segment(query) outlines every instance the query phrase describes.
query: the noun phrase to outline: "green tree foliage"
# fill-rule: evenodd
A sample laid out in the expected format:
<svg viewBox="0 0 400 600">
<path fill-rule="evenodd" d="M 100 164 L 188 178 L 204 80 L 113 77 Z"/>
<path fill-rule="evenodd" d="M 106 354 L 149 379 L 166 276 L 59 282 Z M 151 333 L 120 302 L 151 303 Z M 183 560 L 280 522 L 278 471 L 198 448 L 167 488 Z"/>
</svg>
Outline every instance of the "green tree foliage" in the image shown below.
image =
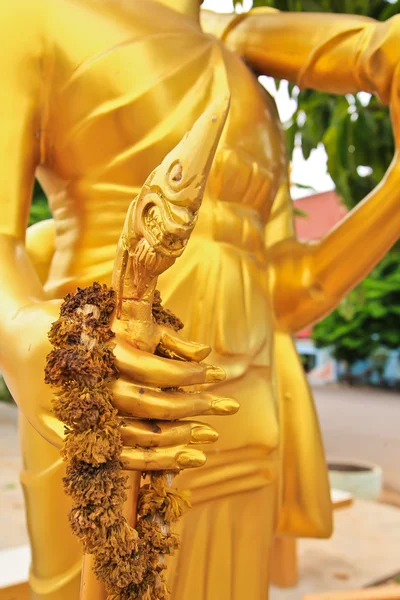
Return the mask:
<svg viewBox="0 0 400 600">
<path fill-rule="evenodd" d="M 346 299 L 341 306 L 314 328 L 313 337 L 317 346 L 323 347 L 331 344 L 335 358 L 350 365 L 356 361 L 364 359 L 377 353 L 381 347 L 395 349 L 399 348 L 400 302 L 400 250 L 392 250 L 381 262 L 365 280 Z"/>
<path fill-rule="evenodd" d="M 290 157 L 295 147 L 299 145 L 306 160 L 321 142 L 325 147 L 328 157 L 328 170 L 340 195 L 348 208 L 352 208 L 380 182 L 393 157 L 394 147 L 391 122 L 388 108 L 381 105 L 377 99 L 364 94 L 340 96 L 308 90 L 300 91 L 292 83 L 289 87 L 289 93 L 297 102 L 297 108 L 290 122 L 285 124 L 289 153 Z M 400 251 L 395 247 L 372 272 L 342 303 L 340 307 L 314 328 L 313 337 L 318 347 L 332 346 L 335 357 L 349 364 L 377 353 L 380 347 L 400 348 Z M 253 6 L 270 6 L 283 11 L 332 12 L 364 15 L 383 21 L 400 12 L 400 0 L 393 2 L 385 0 L 254 0 Z"/>
<path fill-rule="evenodd" d="M 358 95 L 339 96 L 307 90 L 298 94 L 297 88 L 292 88 L 291 94 L 298 95 L 298 106 L 291 122 L 287 124 L 286 132 L 288 148 L 291 156 L 296 143 L 300 143 L 303 156 L 307 160 L 314 149 L 322 142 L 328 155 L 328 170 L 335 184 L 336 189 L 348 208 L 352 208 L 371 191 L 381 180 L 393 157 L 394 149 L 392 130 L 388 108 L 381 105 L 375 97 L 362 96 L 363 103 Z"/>
<path fill-rule="evenodd" d="M 312 151 L 322 142 L 325 146 L 328 156 L 328 170 L 341 197 L 350 209 L 354 206 L 380 182 L 393 156 L 394 149 L 392 130 L 388 108 L 381 105 L 377 99 L 373 97 L 354 95 L 340 96 L 308 90 L 300 92 L 296 86 L 290 84 L 289 89 L 292 98 L 297 99 L 297 109 L 289 123 L 285 123 L 288 148 L 291 156 L 296 143 L 300 145 L 304 158 L 308 159 Z M 283 11 L 320 12 L 330 12 L 354 14 L 385 20 L 400 12 L 400 0 L 393 3 L 386 0 L 254 0 L 252 5 L 273 7 Z M 236 4 L 242 3 L 236 0 Z"/>
<path fill-rule="evenodd" d="M 38 182 L 36 181 L 34 186 L 32 203 L 29 218 L 29 225 L 33 224 L 46 219 L 51 218 L 51 213 L 49 208 L 47 199 L 45 195 Z"/>
<path fill-rule="evenodd" d="M 253 0 L 253 7 L 266 6 L 273 7 L 283 11 L 306 12 L 321 12 L 338 13 L 357 14 L 371 17 L 376 19 L 385 20 L 390 17 L 399 12 L 396 6 L 397 2 L 388 2 L 388 0 Z M 235 4 L 241 4 L 241 0 L 235 0 Z"/>
</svg>

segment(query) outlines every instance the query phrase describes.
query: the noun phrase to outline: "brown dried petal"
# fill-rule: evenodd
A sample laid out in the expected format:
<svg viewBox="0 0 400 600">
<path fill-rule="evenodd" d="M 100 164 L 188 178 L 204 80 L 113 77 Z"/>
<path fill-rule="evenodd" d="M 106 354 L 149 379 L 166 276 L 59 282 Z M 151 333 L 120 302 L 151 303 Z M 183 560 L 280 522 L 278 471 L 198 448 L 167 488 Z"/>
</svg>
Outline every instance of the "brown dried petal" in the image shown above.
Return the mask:
<svg viewBox="0 0 400 600">
<path fill-rule="evenodd" d="M 170 532 L 169 522 L 175 520 L 190 506 L 187 494 L 166 486 L 164 472 L 152 473 L 149 484 L 140 489 L 137 529 L 130 527 L 123 516 L 123 506 L 126 499 L 127 478 L 123 473 L 119 457 L 122 447 L 119 424 L 109 384 L 118 374 L 110 341 L 114 334 L 108 325 L 115 306 L 115 294 L 113 290 L 96 283 L 89 287 L 67 296 L 61 308 L 61 316 L 52 326 L 49 337 L 54 349 L 47 358 L 45 381 L 57 389 L 53 403 L 54 414 L 66 425 L 66 436 L 61 455 L 67 463 L 64 485 L 65 490 L 74 500 L 70 521 L 73 533 L 81 540 L 84 550 L 94 555 L 94 572 L 107 586 L 110 600 L 167 600 L 168 592 L 163 574 L 165 566 L 161 556 L 173 553 L 178 546 L 178 537 Z M 153 315 L 156 322 L 177 330 L 184 326 L 172 313 L 162 307 L 160 295 L 157 291 L 154 298 Z"/>
<path fill-rule="evenodd" d="M 69 431 L 66 437 L 61 451 L 62 457 L 66 460 L 73 460 L 86 462 L 94 466 L 104 463 L 109 460 L 114 460 L 118 458 L 122 450 L 122 441 L 118 431 L 116 431 L 116 426 L 110 422 L 104 429 L 88 430 L 81 433 L 74 433 L 72 436 Z"/>
<path fill-rule="evenodd" d="M 169 310 L 163 307 L 160 293 L 157 289 L 154 293 L 154 297 L 153 301 L 152 312 L 153 318 L 156 323 L 160 325 L 163 325 L 177 331 L 181 330 L 184 326 L 181 320 Z"/>
<path fill-rule="evenodd" d="M 77 309 L 82 308 L 87 304 L 97 306 L 100 310 L 100 315 L 98 321 L 102 324 L 108 324 L 115 307 L 115 292 L 113 289 L 95 282 L 93 285 L 86 288 L 78 288 L 78 291 L 74 294 L 68 294 L 65 298 L 60 311 L 61 316 L 73 316 L 76 312 Z"/>
</svg>

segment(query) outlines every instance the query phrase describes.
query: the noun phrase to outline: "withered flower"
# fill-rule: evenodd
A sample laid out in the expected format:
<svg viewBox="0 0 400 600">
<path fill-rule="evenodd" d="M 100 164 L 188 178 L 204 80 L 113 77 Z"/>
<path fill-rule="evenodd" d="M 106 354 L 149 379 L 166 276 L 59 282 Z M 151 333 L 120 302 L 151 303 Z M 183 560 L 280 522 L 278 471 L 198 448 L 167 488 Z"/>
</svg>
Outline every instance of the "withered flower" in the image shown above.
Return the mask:
<svg viewBox="0 0 400 600">
<path fill-rule="evenodd" d="M 187 492 L 179 492 L 167 484 L 163 472 L 145 473 L 150 482 L 140 488 L 138 502 L 138 516 L 136 529 L 129 526 L 122 513 L 128 484 L 119 458 L 122 448 L 119 420 L 114 406 L 110 384 L 119 376 L 111 346 L 114 335 L 110 327 L 110 321 L 115 308 L 115 292 L 106 286 L 95 283 L 89 287 L 68 295 L 61 306 L 60 317 L 51 327 L 49 339 L 54 348 L 47 357 L 45 381 L 55 389 L 53 412 L 66 426 L 66 434 L 61 453 L 66 465 L 66 474 L 63 481 L 65 491 L 74 501 L 69 517 L 72 531 L 81 541 L 84 551 L 94 556 L 94 574 L 106 585 L 110 600 L 167 600 L 168 592 L 163 573 L 165 567 L 162 555 L 171 554 L 178 548 L 178 537 L 170 532 L 170 523 L 175 522 L 190 505 Z M 156 291 L 152 317 L 157 322 L 178 331 L 184 326 L 177 317 L 162 307 L 160 295 Z"/>
</svg>

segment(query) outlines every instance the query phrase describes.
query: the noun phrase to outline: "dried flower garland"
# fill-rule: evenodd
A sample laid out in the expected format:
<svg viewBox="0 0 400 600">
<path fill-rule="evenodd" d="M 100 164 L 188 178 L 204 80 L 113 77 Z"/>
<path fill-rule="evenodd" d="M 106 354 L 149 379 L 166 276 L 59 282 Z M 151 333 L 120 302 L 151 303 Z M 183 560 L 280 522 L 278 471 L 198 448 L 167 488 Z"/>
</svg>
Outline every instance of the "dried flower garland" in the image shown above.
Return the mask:
<svg viewBox="0 0 400 600">
<path fill-rule="evenodd" d="M 59 318 L 51 327 L 49 338 L 54 348 L 47 358 L 45 381 L 56 389 L 53 405 L 54 414 L 64 423 L 66 436 L 61 452 L 66 465 L 65 492 L 73 498 L 73 506 L 69 515 L 72 530 L 82 543 L 84 552 L 94 555 L 94 573 L 106 585 L 110 600 L 166 600 L 168 593 L 164 576 L 164 555 L 172 554 L 178 546 L 178 537 L 170 531 L 170 524 L 176 521 L 190 505 L 187 494 L 172 488 L 173 472 L 151 472 L 142 474 L 149 477 L 149 482 L 140 488 L 138 501 L 136 529 L 130 527 L 123 516 L 123 507 L 126 499 L 127 479 L 123 472 L 120 457 L 122 442 L 119 428 L 120 422 L 113 404 L 111 385 L 118 375 L 113 352 L 112 340 L 114 335 L 109 325 L 115 306 L 115 292 L 106 286 L 95 283 L 91 286 L 66 296 L 62 305 Z M 156 292 L 152 315 L 156 321 L 177 330 L 184 326 L 174 315 L 162 307 L 160 296 Z"/>
</svg>

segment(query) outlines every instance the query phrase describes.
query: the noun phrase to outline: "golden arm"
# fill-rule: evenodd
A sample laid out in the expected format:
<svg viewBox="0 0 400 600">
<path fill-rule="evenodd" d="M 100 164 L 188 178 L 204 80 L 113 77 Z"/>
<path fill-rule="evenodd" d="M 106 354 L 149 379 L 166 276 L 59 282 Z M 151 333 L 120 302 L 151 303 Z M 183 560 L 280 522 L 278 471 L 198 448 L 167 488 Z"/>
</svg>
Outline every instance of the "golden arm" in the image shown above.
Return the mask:
<svg viewBox="0 0 400 600">
<path fill-rule="evenodd" d="M 2 275 L 0 298 L 0 353 L 2 370 L 9 350 L 9 340 L 5 332 L 16 311 L 32 301 L 44 299 L 43 289 L 27 255 L 24 246 L 26 228 L 36 167 L 40 160 L 40 139 L 41 121 L 40 104 L 43 84 L 40 69 L 40 59 L 42 48 L 42 42 L 35 26 L 40 20 L 45 21 L 44 16 L 37 7 L 31 11 L 28 3 L 17 2 L 11 12 L 8 3 L 4 2 L 0 4 L 0 71 L 1 75 L 0 88 L 0 212 L 0 271 Z"/>
<path fill-rule="evenodd" d="M 377 94 L 382 102 L 390 104 L 397 146 L 400 138 L 399 102 L 400 98 L 400 16 L 396 16 L 384 23 L 352 15 L 331 15 L 323 13 L 282 13 L 259 9 L 231 21 L 221 36 L 230 48 L 240 53 L 246 61 L 259 72 L 290 80 L 301 86 L 336 93 L 354 93 L 361 90 Z M 398 195 L 400 187 L 400 167 L 397 152 L 393 162 L 381 184 L 320 242 L 315 244 L 303 244 L 291 237 L 273 246 L 270 255 L 274 300 L 277 317 L 281 327 L 293 333 L 319 319 L 334 308 L 345 294 L 365 276 L 398 239 L 400 232 L 400 205 Z"/>
<path fill-rule="evenodd" d="M 33 3 L 26 0 L 20 0 L 11 5 L 6 2 L 0 3 L 0 170 L 0 270 L 2 277 L 0 288 L 0 369 L 14 398 L 31 424 L 52 442 L 62 434 L 62 424 L 57 425 L 54 418 L 44 421 L 37 407 L 42 389 L 35 389 L 33 375 L 36 371 L 43 380 L 43 369 L 37 361 L 29 359 L 39 346 L 43 346 L 43 355 L 50 350 L 46 334 L 50 325 L 57 318 L 58 308 L 52 303 L 46 303 L 43 287 L 25 248 L 25 237 L 36 167 L 41 163 L 41 133 L 45 125 L 43 117 L 45 102 L 45 67 L 46 63 L 45 30 L 47 21 L 42 0 Z"/>
</svg>

